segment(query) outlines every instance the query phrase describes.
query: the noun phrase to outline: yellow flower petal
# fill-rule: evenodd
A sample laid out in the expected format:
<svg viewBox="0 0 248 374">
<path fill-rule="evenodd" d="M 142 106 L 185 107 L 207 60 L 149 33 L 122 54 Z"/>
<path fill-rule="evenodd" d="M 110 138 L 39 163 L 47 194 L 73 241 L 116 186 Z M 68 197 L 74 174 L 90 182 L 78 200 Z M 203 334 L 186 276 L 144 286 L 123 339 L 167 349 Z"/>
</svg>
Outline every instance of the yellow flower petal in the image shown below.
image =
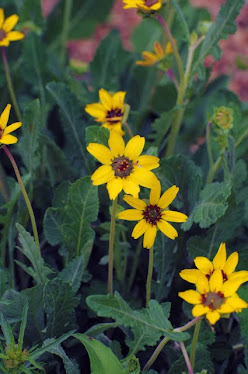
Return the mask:
<svg viewBox="0 0 248 374">
<path fill-rule="evenodd" d="M 161 220 L 157 222 L 157 226 L 159 229 L 161 231 L 168 237 L 173 240 L 178 236 L 178 234 L 174 227 L 167 222 L 162 219 Z"/>
<path fill-rule="evenodd" d="M 196 269 L 183 269 L 179 274 L 181 278 L 191 283 L 196 284 L 198 276 L 200 271 Z"/>
<path fill-rule="evenodd" d="M 4 131 L 4 135 L 9 134 L 11 132 L 12 132 L 18 128 L 21 127 L 22 123 L 20 122 L 16 122 L 6 127 Z"/>
<path fill-rule="evenodd" d="M 154 156 L 146 155 L 141 155 L 140 157 L 139 155 L 137 162 L 138 160 L 138 165 L 144 167 L 149 170 L 155 169 L 155 168 L 159 167 L 159 158 Z"/>
<path fill-rule="evenodd" d="M 110 134 L 108 142 L 109 147 L 112 153 L 112 156 L 115 157 L 123 156 L 125 148 L 125 144 L 123 139 L 121 135 L 115 131 L 111 131 Z"/>
<path fill-rule="evenodd" d="M 145 138 L 138 135 L 136 135 L 128 141 L 128 142 L 125 149 L 124 154 L 127 157 L 131 160 L 135 161 L 139 156 L 143 150 L 145 143 Z"/>
<path fill-rule="evenodd" d="M 212 274 L 209 280 L 209 283 L 210 291 L 218 293 L 221 289 L 223 284 L 223 277 L 221 269 L 217 268 Z"/>
<path fill-rule="evenodd" d="M 197 290 L 202 294 L 207 294 L 205 293 L 209 292 L 209 283 L 207 277 L 200 272 L 198 275 L 198 276 L 196 284 Z"/>
<path fill-rule="evenodd" d="M 157 205 L 160 198 L 161 190 L 161 185 L 159 180 L 157 180 L 157 181 L 151 189 L 150 193 L 149 204 L 152 205 Z"/>
<path fill-rule="evenodd" d="M 225 304 L 224 302 L 217 310 L 220 314 L 225 314 L 234 312 L 236 310 L 230 305 L 232 304 L 228 304 L 225 300 Z"/>
<path fill-rule="evenodd" d="M 112 163 L 112 154 L 110 150 L 105 146 L 101 144 L 97 143 L 90 143 L 87 148 L 87 151 L 91 154 L 99 161 L 103 164 L 111 165 Z"/>
<path fill-rule="evenodd" d="M 133 180 L 129 177 L 125 177 L 127 178 L 123 178 L 123 189 L 125 193 L 130 194 L 134 197 L 136 197 L 137 198 L 140 191 L 140 188 L 138 184 L 132 181 Z"/>
<path fill-rule="evenodd" d="M 0 127 L 3 131 L 4 130 L 7 124 L 9 117 L 11 106 L 12 105 L 8 104 L 7 105 L 2 113 L 0 117 Z"/>
<path fill-rule="evenodd" d="M 229 275 L 228 276 L 228 280 L 233 280 L 239 278 L 243 278 L 244 282 L 243 280 L 243 283 L 247 281 L 248 281 L 248 271 L 242 270 L 244 271 L 241 271 L 235 272 Z"/>
<path fill-rule="evenodd" d="M 225 243 L 221 243 L 221 244 L 216 255 L 213 260 L 213 265 L 216 270 L 218 268 L 223 269 L 226 261 L 226 247 Z"/>
<path fill-rule="evenodd" d="M 94 185 L 99 185 L 104 184 L 108 182 L 113 178 L 114 178 L 114 173 L 110 165 L 102 165 L 92 174 L 91 179 L 92 180 Z"/>
<path fill-rule="evenodd" d="M 4 47 L 9 46 L 9 41 L 7 37 L 3 39 L 0 41 L 0 46 Z"/>
<path fill-rule="evenodd" d="M 184 300 L 190 304 L 200 304 L 202 300 L 202 298 L 200 294 L 197 291 L 193 290 L 188 290 L 186 291 L 180 292 L 178 293 L 179 297 L 180 297 Z"/>
<path fill-rule="evenodd" d="M 166 190 L 159 200 L 159 204 L 158 204 L 161 209 L 164 209 L 170 205 L 171 203 L 175 198 L 179 190 L 179 188 L 174 185 L 173 186 Z"/>
<path fill-rule="evenodd" d="M 15 136 L 7 134 L 8 135 L 3 135 L 1 139 L 0 138 L 0 143 L 5 144 L 13 144 L 17 142 L 18 140 L 19 139 L 15 137 Z"/>
<path fill-rule="evenodd" d="M 148 229 L 145 231 L 143 241 L 143 247 L 149 249 L 154 245 L 154 243 L 156 236 L 157 232 L 157 228 L 156 225 L 149 225 Z"/>
<path fill-rule="evenodd" d="M 127 92 L 121 91 L 120 91 L 116 93 L 112 96 L 112 106 L 114 109 L 118 108 L 122 110 L 123 110 L 125 97 L 126 93 Z"/>
<path fill-rule="evenodd" d="M 167 221 L 174 222 L 185 222 L 187 220 L 188 216 L 182 213 L 174 211 L 167 210 L 163 212 L 162 213 L 162 218 Z"/>
<path fill-rule="evenodd" d="M 232 307 L 233 309 L 234 310 L 246 308 L 248 307 L 248 304 L 236 294 L 233 296 L 229 297 L 226 299 L 226 303 Z"/>
<path fill-rule="evenodd" d="M 8 33 L 7 36 L 8 40 L 10 41 L 14 41 L 23 39 L 25 35 L 21 32 L 17 31 L 12 31 Z"/>
<path fill-rule="evenodd" d="M 94 103 L 86 105 L 85 110 L 87 113 L 93 117 L 100 119 L 100 121 L 106 121 L 106 118 L 107 112 L 103 105 L 99 103 Z"/>
<path fill-rule="evenodd" d="M 205 257 L 199 256 L 195 258 L 194 262 L 196 266 L 202 273 L 207 274 L 211 274 L 213 270 L 213 267 L 212 263 Z"/>
<path fill-rule="evenodd" d="M 200 304 L 199 305 L 195 305 L 192 310 L 192 314 L 194 317 L 198 317 L 203 315 L 206 314 L 209 310 L 209 308 L 207 306 Z"/>
<path fill-rule="evenodd" d="M 148 188 L 152 188 L 153 186 L 157 181 L 157 179 L 154 173 L 142 167 L 135 167 L 135 165 L 132 174 L 129 176 L 131 177 L 133 181 L 144 187 Z"/>
<path fill-rule="evenodd" d="M 209 311 L 206 315 L 206 317 L 212 326 L 213 325 L 220 319 L 220 314 L 215 310 L 209 310 Z"/>
<path fill-rule="evenodd" d="M 223 285 L 221 291 L 224 295 L 226 297 L 232 296 L 238 289 L 243 282 L 243 278 L 237 278 L 233 280 L 227 280 Z"/>
<path fill-rule="evenodd" d="M 125 195 L 123 199 L 131 206 L 134 208 L 138 209 L 143 211 L 145 209 L 146 205 L 146 204 L 143 200 L 127 195 Z"/>
<path fill-rule="evenodd" d="M 99 91 L 99 97 L 103 105 L 108 111 L 112 109 L 112 96 L 104 89 L 102 87 Z"/>
<path fill-rule="evenodd" d="M 11 17 L 6 18 L 2 26 L 2 29 L 7 33 L 9 33 L 16 25 L 19 19 L 18 15 L 14 14 L 10 16 Z"/>
<path fill-rule="evenodd" d="M 228 275 L 234 272 L 236 267 L 237 266 L 239 257 L 237 252 L 233 252 L 228 258 L 226 261 L 225 265 L 223 269 L 224 273 L 227 275 Z"/>
<path fill-rule="evenodd" d="M 123 183 L 122 179 L 118 177 L 114 177 L 114 178 L 110 180 L 107 184 L 107 188 L 109 193 L 109 196 L 111 200 L 114 200 L 122 190 L 123 188 Z"/>
<path fill-rule="evenodd" d="M 163 58 L 165 54 L 163 49 L 160 43 L 159 42 L 155 42 L 154 45 L 154 50 L 156 54 L 158 57 L 158 58 L 162 59 Z"/>
<path fill-rule="evenodd" d="M 4 20 L 4 12 L 3 8 L 0 8 L 0 28 L 1 30 Z"/>
<path fill-rule="evenodd" d="M 134 228 L 132 233 L 132 237 L 135 239 L 139 238 L 140 236 L 144 234 L 147 229 L 149 228 L 149 224 L 147 223 L 145 219 L 143 219 L 137 223 Z"/>
<path fill-rule="evenodd" d="M 102 124 L 101 127 L 104 127 L 111 131 L 115 131 L 121 135 L 121 136 L 125 135 L 125 133 L 122 129 L 122 126 L 120 122 L 114 123 L 106 122 Z"/>
<path fill-rule="evenodd" d="M 118 218 L 130 221 L 138 221 L 144 218 L 142 212 L 142 211 L 135 209 L 128 209 L 124 211 L 123 211 L 118 214 Z"/>
</svg>

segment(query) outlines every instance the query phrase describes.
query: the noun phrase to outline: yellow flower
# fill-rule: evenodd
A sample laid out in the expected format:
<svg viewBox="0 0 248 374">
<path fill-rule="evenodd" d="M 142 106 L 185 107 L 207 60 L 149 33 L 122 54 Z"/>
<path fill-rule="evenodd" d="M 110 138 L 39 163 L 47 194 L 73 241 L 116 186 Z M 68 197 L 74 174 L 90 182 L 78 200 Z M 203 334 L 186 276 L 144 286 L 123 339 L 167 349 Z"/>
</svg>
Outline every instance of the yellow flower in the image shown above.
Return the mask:
<svg viewBox="0 0 248 374">
<path fill-rule="evenodd" d="M 14 27 L 15 27 L 17 23 L 19 18 L 18 15 L 14 14 L 9 17 L 5 19 L 4 18 L 4 12 L 3 8 L 0 8 L 0 47 L 4 47 L 9 46 L 10 41 L 14 41 L 19 40 L 24 38 L 24 34 L 18 31 L 12 31 Z"/>
<path fill-rule="evenodd" d="M 156 177 L 150 170 L 157 168 L 159 165 L 159 158 L 148 155 L 139 155 L 142 153 L 145 143 L 145 138 L 138 135 L 130 139 L 126 145 L 121 135 L 115 131 L 111 131 L 108 142 L 109 148 L 101 144 L 95 143 L 90 143 L 87 149 L 95 158 L 103 164 L 93 174 L 91 178 L 93 185 L 100 185 L 106 183 L 110 199 L 115 199 L 122 190 L 131 195 L 137 197 L 140 190 L 139 185 L 149 188 L 157 181 Z"/>
<path fill-rule="evenodd" d="M 223 277 L 221 269 L 215 269 L 209 280 L 203 273 L 198 273 L 196 284 L 196 290 L 188 290 L 183 292 L 179 292 L 179 296 L 187 302 L 191 304 L 195 305 L 192 310 L 192 313 L 194 317 L 205 315 L 209 322 L 213 325 L 219 320 L 222 314 L 227 314 L 236 311 L 236 312 L 248 307 L 248 304 L 238 296 L 236 292 L 243 282 L 242 278 L 231 280 L 223 281 Z"/>
<path fill-rule="evenodd" d="M 6 127 L 9 117 L 11 106 L 12 105 L 8 104 L 2 113 L 0 117 L 0 144 L 12 144 L 17 142 L 18 140 L 15 136 L 11 135 L 10 134 L 10 133 L 20 127 L 23 124 L 20 122 L 16 122 Z"/>
<path fill-rule="evenodd" d="M 156 11 L 160 9 L 162 5 L 163 0 L 123 0 L 124 5 L 125 3 L 124 9 L 132 8 L 136 8 L 146 13 L 150 12 L 151 11 Z"/>
<path fill-rule="evenodd" d="M 121 123 L 123 118 L 125 106 L 124 103 L 126 92 L 120 91 L 116 93 L 112 94 L 108 92 L 103 88 L 99 90 L 99 96 L 101 103 L 94 103 L 86 105 L 85 110 L 87 113 L 96 118 L 95 121 L 103 123 L 102 126 L 111 130 L 116 130 L 119 134 L 124 135 L 122 128 L 122 124 Z"/>
<path fill-rule="evenodd" d="M 151 66 L 164 59 L 165 56 L 172 53 L 172 47 L 170 42 L 168 42 L 165 49 L 164 50 L 159 42 L 155 42 L 154 45 L 154 53 L 147 51 L 143 51 L 142 53 L 144 60 L 140 60 L 136 61 L 137 66 L 138 65 L 147 66 Z"/>
<path fill-rule="evenodd" d="M 235 272 L 236 267 L 238 263 L 238 252 L 233 252 L 227 259 L 226 252 L 226 247 L 225 243 L 221 243 L 217 253 L 214 258 L 212 262 L 205 257 L 196 257 L 194 261 L 195 265 L 196 265 L 197 269 L 185 269 L 181 271 L 179 275 L 185 280 L 192 283 L 196 284 L 198 277 L 200 273 L 204 275 L 209 279 L 214 271 L 214 270 L 219 269 L 221 270 L 223 278 L 223 282 L 230 280 L 234 280 L 238 278 L 242 278 L 244 282 L 248 281 L 248 271 L 241 271 Z"/>
<path fill-rule="evenodd" d="M 148 202 L 129 196 L 125 195 L 124 200 L 135 209 L 129 209 L 119 213 L 118 218 L 133 221 L 139 221 L 133 229 L 132 236 L 135 239 L 139 238 L 144 233 L 143 247 L 149 249 L 153 246 L 157 233 L 157 229 L 161 230 L 165 235 L 171 239 L 175 239 L 178 235 L 177 231 L 167 222 L 185 222 L 188 218 L 185 214 L 175 211 L 167 210 L 168 207 L 175 198 L 179 190 L 175 185 L 171 187 L 160 197 L 161 193 L 161 186 L 159 181 L 157 181 L 151 190 L 150 194 L 150 198 Z"/>
</svg>

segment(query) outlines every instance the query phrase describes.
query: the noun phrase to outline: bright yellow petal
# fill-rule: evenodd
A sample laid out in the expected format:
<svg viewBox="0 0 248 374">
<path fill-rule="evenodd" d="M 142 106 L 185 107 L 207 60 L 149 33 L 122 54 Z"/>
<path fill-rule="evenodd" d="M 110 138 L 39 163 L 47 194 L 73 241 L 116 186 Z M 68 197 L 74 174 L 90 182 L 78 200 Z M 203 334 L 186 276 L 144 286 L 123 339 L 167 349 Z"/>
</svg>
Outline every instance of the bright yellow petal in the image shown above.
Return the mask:
<svg viewBox="0 0 248 374">
<path fill-rule="evenodd" d="M 209 284 L 208 280 L 206 276 L 200 272 L 199 272 L 196 284 L 197 290 L 202 294 L 207 294 L 205 293 L 209 292 Z"/>
<path fill-rule="evenodd" d="M 221 289 L 223 284 L 223 277 L 221 269 L 217 268 L 212 274 L 209 280 L 209 283 L 210 291 L 218 293 Z"/>
<path fill-rule="evenodd" d="M 220 314 L 224 314 L 231 313 L 235 311 L 235 308 L 229 304 L 225 301 L 225 303 L 224 303 L 217 309 Z"/>
<path fill-rule="evenodd" d="M 107 187 L 109 194 L 110 199 L 113 200 L 115 199 L 122 190 L 123 188 L 123 182 L 121 178 L 117 177 L 115 177 L 107 183 Z"/>
<path fill-rule="evenodd" d="M 178 293 L 179 297 L 180 297 L 187 302 L 191 304 L 200 304 L 202 300 L 202 298 L 200 294 L 197 291 L 193 290 L 188 290 L 186 291 L 180 292 Z"/>
<path fill-rule="evenodd" d="M 102 89 L 99 90 L 99 97 L 103 105 L 108 111 L 112 109 L 112 97 L 106 90 L 102 88 Z"/>
<path fill-rule="evenodd" d="M 6 127 L 4 131 L 4 135 L 8 134 L 12 132 L 18 128 L 21 127 L 22 123 L 23 122 L 16 122 Z"/>
<path fill-rule="evenodd" d="M 206 317 L 212 326 L 213 325 L 220 319 L 220 314 L 215 310 L 209 310 L 209 311 L 206 315 Z"/>
<path fill-rule="evenodd" d="M 228 276 L 228 280 L 232 280 L 240 278 L 243 278 L 244 282 L 243 283 L 247 281 L 248 281 L 248 271 L 242 270 L 244 271 L 241 271 L 235 272 L 229 275 Z"/>
<path fill-rule="evenodd" d="M 174 211 L 167 210 L 162 212 L 162 218 L 167 221 L 174 222 L 185 222 L 187 220 L 188 216 L 182 213 Z"/>
<path fill-rule="evenodd" d="M 156 236 L 157 232 L 157 228 L 156 225 L 149 225 L 148 229 L 145 231 L 143 241 L 143 247 L 149 249 L 154 245 L 154 243 Z"/>
<path fill-rule="evenodd" d="M 109 165 L 102 165 L 92 174 L 91 179 L 92 180 L 94 185 L 99 185 L 104 184 L 108 182 L 113 178 L 114 178 L 114 173 L 112 169 Z"/>
<path fill-rule="evenodd" d="M 136 160 L 142 152 L 145 144 L 145 138 L 138 135 L 136 135 L 128 141 L 128 142 L 125 149 L 124 154 L 127 157 L 131 160 Z"/>
<path fill-rule="evenodd" d="M 125 195 L 123 199 L 125 201 L 131 206 L 136 209 L 142 210 L 143 211 L 147 205 L 143 200 L 127 195 Z"/>
<path fill-rule="evenodd" d="M 207 306 L 200 304 L 199 305 L 195 305 L 192 310 L 192 314 L 194 317 L 198 317 L 203 315 L 206 314 L 209 310 L 209 308 Z"/>
<path fill-rule="evenodd" d="M 179 274 L 181 278 L 191 283 L 196 284 L 198 276 L 200 271 L 196 269 L 183 269 Z"/>
<path fill-rule="evenodd" d="M 144 167 L 149 170 L 152 170 L 158 167 L 159 167 L 159 158 L 154 156 L 146 155 L 141 155 L 140 157 L 139 155 L 137 162 L 138 160 L 138 165 Z"/>
<path fill-rule="evenodd" d="M 4 130 L 7 124 L 9 117 L 11 106 L 12 105 L 8 104 L 7 105 L 2 113 L 0 117 L 0 127 L 3 131 Z"/>
<path fill-rule="evenodd" d="M 246 308 L 248 307 L 248 304 L 236 294 L 235 295 L 226 299 L 226 303 L 232 307 L 233 309 L 234 310 Z"/>
<path fill-rule="evenodd" d="M 3 24 L 2 29 L 7 33 L 9 33 L 16 25 L 19 19 L 18 15 L 14 14 L 10 16 L 11 17 L 6 18 Z"/>
<path fill-rule="evenodd" d="M 225 243 L 221 243 L 221 244 L 216 255 L 213 260 L 213 265 L 216 270 L 218 268 L 223 269 L 226 261 L 226 247 Z"/>
<path fill-rule="evenodd" d="M 154 45 L 154 50 L 156 54 L 158 57 L 158 58 L 162 59 L 163 58 L 165 54 L 163 49 L 160 43 L 159 42 L 155 42 Z"/>
<path fill-rule="evenodd" d="M 7 36 L 8 40 L 13 41 L 15 41 L 23 39 L 25 36 L 22 32 L 16 31 L 12 31 L 8 33 Z"/>
<path fill-rule="evenodd" d="M 134 228 L 132 233 L 132 237 L 135 239 L 139 238 L 140 236 L 144 234 L 147 229 L 149 228 L 149 224 L 147 223 L 145 219 L 143 219 L 137 223 Z"/>
<path fill-rule="evenodd" d="M 18 140 L 18 138 L 12 135 L 6 134 L 8 135 L 3 135 L 1 139 L 0 138 L 0 143 L 5 144 L 13 144 L 17 142 Z"/>
<path fill-rule="evenodd" d="M 5 47 L 9 46 L 9 41 L 7 37 L 3 39 L 0 41 L 0 47 Z"/>
<path fill-rule="evenodd" d="M 122 126 L 120 122 L 114 123 L 106 122 L 101 125 L 101 126 L 106 128 L 111 131 L 115 131 L 121 135 L 122 136 L 126 135 L 124 134 L 126 133 L 122 130 Z"/>
<path fill-rule="evenodd" d="M 173 51 L 172 44 L 169 42 L 168 42 L 165 49 L 165 53 L 166 55 L 169 54 L 173 53 Z"/>
<path fill-rule="evenodd" d="M 195 258 L 194 262 L 196 266 L 202 273 L 207 274 L 211 274 L 213 270 L 213 267 L 212 263 L 205 257 L 199 256 Z"/>
<path fill-rule="evenodd" d="M 149 204 L 152 205 L 157 205 L 160 198 L 161 190 L 161 185 L 159 180 L 157 180 L 157 181 L 151 189 L 150 193 Z"/>
<path fill-rule="evenodd" d="M 114 109 L 118 108 L 122 110 L 123 110 L 124 103 L 126 92 L 122 91 L 118 91 L 120 92 L 115 93 L 112 98 L 112 106 Z"/>
<path fill-rule="evenodd" d="M 4 12 L 3 8 L 0 8 L 0 28 L 1 30 L 4 20 Z"/>
<path fill-rule="evenodd" d="M 97 143 L 90 143 L 87 148 L 87 151 L 91 154 L 99 161 L 103 164 L 110 165 L 112 164 L 112 154 L 110 150 L 105 146 L 101 144 Z"/>
<path fill-rule="evenodd" d="M 106 118 L 107 112 L 103 105 L 99 103 L 94 103 L 86 105 L 85 110 L 87 113 L 93 117 L 100 119 L 102 121 L 106 121 Z"/>
<path fill-rule="evenodd" d="M 113 157 L 116 157 L 123 156 L 125 147 L 125 144 L 123 139 L 121 135 L 115 131 L 111 131 L 110 134 L 108 142 L 109 147 L 112 153 Z"/>
<path fill-rule="evenodd" d="M 221 291 L 224 295 L 225 297 L 229 297 L 233 295 L 238 289 L 243 282 L 243 278 L 236 278 L 238 279 L 231 280 L 227 280 L 223 285 Z"/>
<path fill-rule="evenodd" d="M 161 232 L 168 237 L 173 240 L 178 236 L 178 234 L 174 227 L 167 222 L 162 219 L 161 220 L 157 222 L 157 226 Z"/>
<path fill-rule="evenodd" d="M 123 211 L 118 214 L 118 218 L 130 221 L 138 221 L 143 219 L 144 218 L 142 212 L 142 211 L 135 209 L 129 209 L 124 211 Z"/>
<path fill-rule="evenodd" d="M 127 178 L 123 178 L 123 188 L 124 192 L 131 195 L 136 198 L 138 198 L 139 192 L 140 192 L 140 188 L 138 184 L 132 181 L 133 180 L 129 178 L 131 177 L 125 177 Z"/>
<path fill-rule="evenodd" d="M 131 179 L 135 182 L 144 187 L 148 188 L 152 188 L 155 183 L 157 182 L 157 178 L 154 173 L 144 168 L 140 167 L 135 167 L 135 165 L 132 173 L 130 176 Z"/>
<path fill-rule="evenodd" d="M 166 190 L 162 196 L 161 197 L 158 204 L 161 209 L 164 209 L 170 205 L 171 203 L 175 198 L 176 197 L 179 190 L 179 188 L 174 185 L 173 186 Z"/>
<path fill-rule="evenodd" d="M 226 261 L 225 265 L 223 269 L 224 273 L 227 275 L 228 275 L 234 272 L 236 267 L 238 263 L 239 257 L 237 252 L 233 252 L 228 258 Z"/>
</svg>

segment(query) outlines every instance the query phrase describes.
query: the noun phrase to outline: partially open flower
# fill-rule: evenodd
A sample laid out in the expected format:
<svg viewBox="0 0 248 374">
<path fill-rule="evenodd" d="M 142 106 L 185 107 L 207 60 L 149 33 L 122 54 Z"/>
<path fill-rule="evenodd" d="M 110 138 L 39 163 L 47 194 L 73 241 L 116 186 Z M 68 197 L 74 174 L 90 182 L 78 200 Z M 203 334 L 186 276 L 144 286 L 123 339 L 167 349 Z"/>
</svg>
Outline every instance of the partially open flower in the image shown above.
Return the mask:
<svg viewBox="0 0 248 374">
<path fill-rule="evenodd" d="M 136 8 L 139 10 L 140 10 L 145 13 L 149 13 L 150 12 L 159 10 L 161 8 L 163 1 L 164 0 L 123 0 L 124 5 L 125 3 L 124 9 L 132 8 Z"/>
<path fill-rule="evenodd" d="M 170 42 L 168 42 L 164 50 L 159 42 L 155 42 L 154 45 L 154 53 L 147 51 L 143 51 L 142 54 L 144 60 L 140 60 L 136 61 L 137 66 L 138 65 L 145 66 L 151 66 L 163 60 L 167 55 L 171 55 L 172 53 L 172 47 Z"/>
<path fill-rule="evenodd" d="M 0 117 L 0 145 L 3 144 L 12 144 L 17 142 L 18 140 L 16 136 L 10 135 L 10 133 L 20 127 L 23 124 L 20 122 L 16 122 L 8 126 L 7 125 L 7 124 L 9 117 L 11 106 L 12 105 L 8 104 L 2 113 Z"/>
<path fill-rule="evenodd" d="M 4 18 L 4 12 L 3 8 L 0 8 L 0 47 L 5 47 L 9 46 L 10 41 L 14 41 L 18 40 L 23 39 L 25 35 L 21 32 L 17 31 L 12 31 L 13 29 L 16 25 L 19 19 L 18 15 L 14 14 L 5 19 Z"/>
</svg>

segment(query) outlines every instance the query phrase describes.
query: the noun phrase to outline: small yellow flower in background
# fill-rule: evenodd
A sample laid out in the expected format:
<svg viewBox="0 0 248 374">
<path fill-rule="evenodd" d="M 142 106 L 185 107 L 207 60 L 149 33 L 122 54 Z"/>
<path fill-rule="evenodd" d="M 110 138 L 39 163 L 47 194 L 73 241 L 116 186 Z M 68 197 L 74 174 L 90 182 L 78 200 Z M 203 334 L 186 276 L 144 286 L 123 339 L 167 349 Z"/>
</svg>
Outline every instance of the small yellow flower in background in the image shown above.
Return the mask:
<svg viewBox="0 0 248 374">
<path fill-rule="evenodd" d="M 163 1 L 161 0 L 123 0 L 123 3 L 126 5 L 122 8 L 126 9 L 131 8 L 136 8 L 142 11 L 143 12 L 147 13 L 152 11 L 156 11 L 160 9 L 162 5 Z"/>
<path fill-rule="evenodd" d="M 95 158 L 103 164 L 95 171 L 91 177 L 94 185 L 99 185 L 107 183 L 107 187 L 110 199 L 114 200 L 123 189 L 126 193 L 136 197 L 138 196 L 140 190 L 139 185 L 150 189 L 157 180 L 156 176 L 149 170 L 159 167 L 159 158 L 154 156 L 146 155 L 141 155 L 145 144 L 145 138 L 138 135 L 130 139 L 126 145 L 121 135 L 115 131 L 111 131 L 108 142 L 109 148 L 101 144 L 95 143 L 90 143 L 87 149 Z"/>
<path fill-rule="evenodd" d="M 94 103 L 86 105 L 85 111 L 93 117 L 96 118 L 95 121 L 103 123 L 102 126 L 108 129 L 117 131 L 120 135 L 124 135 L 122 128 L 122 120 L 124 115 L 125 107 L 124 103 L 126 92 L 120 91 L 116 93 L 112 94 L 108 92 L 102 88 L 99 92 L 100 103 Z"/>
<path fill-rule="evenodd" d="M 143 247 L 149 249 L 153 246 L 157 233 L 157 229 L 161 230 L 165 235 L 171 239 L 175 239 L 178 235 L 178 234 L 174 227 L 167 222 L 185 222 L 188 218 L 185 214 L 175 211 L 167 210 L 168 207 L 175 198 L 179 190 L 175 185 L 171 187 L 160 197 L 161 193 L 161 183 L 157 180 L 150 192 L 150 198 L 148 202 L 129 196 L 125 195 L 124 200 L 135 209 L 126 210 L 118 214 L 118 218 L 133 221 L 139 221 L 133 229 L 132 236 L 135 240 L 144 234 Z"/>
<path fill-rule="evenodd" d="M 228 314 L 235 311 L 238 312 L 248 307 L 248 304 L 238 296 L 236 292 L 242 283 L 244 282 L 242 278 L 239 278 L 232 280 L 223 281 L 222 269 L 216 268 L 209 279 L 199 271 L 197 278 L 196 285 L 196 290 L 189 290 L 177 293 L 182 299 L 191 304 L 195 305 L 192 310 L 192 315 L 196 317 L 205 315 L 209 322 L 213 325 L 219 320 L 222 314 Z"/>
<path fill-rule="evenodd" d="M 14 14 L 9 17 L 5 19 L 4 18 L 4 12 L 3 8 L 0 8 L 0 47 L 5 47 L 9 46 L 10 41 L 14 41 L 18 40 L 23 39 L 25 35 L 22 33 L 18 31 L 12 31 L 13 29 L 16 25 L 19 19 L 18 15 Z"/>
<path fill-rule="evenodd" d="M 221 243 L 217 253 L 214 258 L 212 262 L 207 258 L 199 256 L 195 258 L 194 262 L 197 268 L 198 269 L 185 269 L 181 271 L 179 275 L 185 280 L 191 283 L 196 284 L 198 277 L 200 273 L 205 275 L 209 280 L 215 269 L 220 269 L 222 273 L 223 278 L 223 282 L 228 280 L 243 279 L 243 283 L 248 281 L 248 271 L 241 271 L 235 272 L 236 266 L 237 266 L 239 257 L 237 252 L 233 252 L 227 259 L 226 252 L 226 247 L 225 243 Z"/>
<path fill-rule="evenodd" d="M 155 42 L 154 45 L 154 53 L 147 51 L 143 51 L 142 53 L 144 60 L 140 60 L 136 61 L 137 66 L 138 65 L 145 66 L 151 66 L 162 60 L 163 60 L 166 55 L 172 54 L 172 47 L 170 42 L 168 42 L 164 50 L 159 42 Z"/>
<path fill-rule="evenodd" d="M 0 144 L 12 144 L 17 142 L 19 140 L 14 136 L 9 134 L 13 131 L 20 127 L 23 124 L 20 122 L 16 122 L 8 126 L 7 125 L 7 124 L 9 117 L 11 106 L 12 105 L 8 104 L 2 113 L 0 117 Z"/>
</svg>

